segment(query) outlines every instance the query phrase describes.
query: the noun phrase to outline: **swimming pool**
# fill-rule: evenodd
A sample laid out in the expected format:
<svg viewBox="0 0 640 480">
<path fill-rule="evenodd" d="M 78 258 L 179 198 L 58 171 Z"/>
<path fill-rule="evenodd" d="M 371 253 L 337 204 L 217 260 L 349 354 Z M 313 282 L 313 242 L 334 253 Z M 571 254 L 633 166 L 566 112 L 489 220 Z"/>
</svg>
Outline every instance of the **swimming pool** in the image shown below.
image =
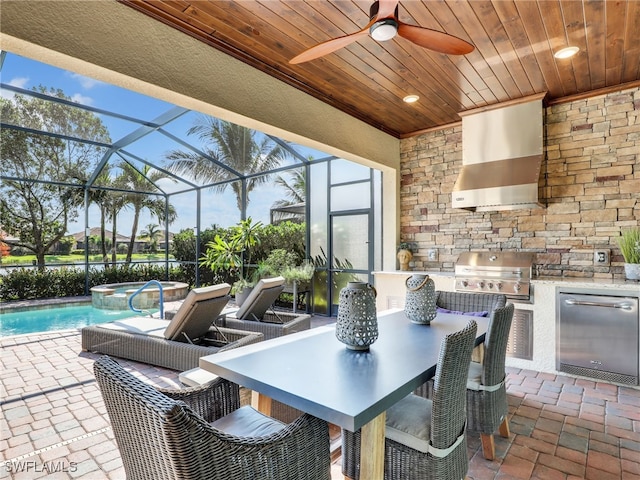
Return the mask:
<svg viewBox="0 0 640 480">
<path fill-rule="evenodd" d="M 61 306 L 15 311 L 3 311 L 0 315 L 0 336 L 6 336 L 57 330 L 73 329 L 95 324 L 108 322 L 137 315 L 129 310 L 124 311 L 104 310 L 94 308 L 90 305 Z"/>
</svg>

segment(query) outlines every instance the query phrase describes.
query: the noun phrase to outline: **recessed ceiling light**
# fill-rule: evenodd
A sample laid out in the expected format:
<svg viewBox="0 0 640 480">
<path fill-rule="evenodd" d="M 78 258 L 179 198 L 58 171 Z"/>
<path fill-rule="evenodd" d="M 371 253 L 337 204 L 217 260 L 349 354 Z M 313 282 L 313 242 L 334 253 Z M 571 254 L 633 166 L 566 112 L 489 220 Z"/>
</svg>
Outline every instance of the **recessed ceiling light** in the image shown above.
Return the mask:
<svg viewBox="0 0 640 480">
<path fill-rule="evenodd" d="M 407 103 L 413 103 L 418 101 L 420 97 L 418 95 L 412 94 L 410 95 L 408 95 L 403 98 L 403 101 Z"/>
<path fill-rule="evenodd" d="M 575 55 L 579 50 L 579 48 L 575 46 L 571 46 L 562 49 L 558 51 L 554 54 L 554 57 L 560 59 L 566 59 L 571 57 Z"/>
</svg>

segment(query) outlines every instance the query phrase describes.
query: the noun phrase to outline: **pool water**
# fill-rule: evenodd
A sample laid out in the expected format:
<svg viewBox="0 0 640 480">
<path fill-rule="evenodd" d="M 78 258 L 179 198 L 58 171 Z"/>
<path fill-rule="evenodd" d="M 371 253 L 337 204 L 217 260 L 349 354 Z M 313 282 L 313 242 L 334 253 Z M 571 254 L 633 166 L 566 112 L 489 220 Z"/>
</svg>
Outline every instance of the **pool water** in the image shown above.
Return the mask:
<svg viewBox="0 0 640 480">
<path fill-rule="evenodd" d="M 75 305 L 50 308 L 44 308 L 18 311 L 9 313 L 5 311 L 0 314 L 0 336 L 6 336 L 48 331 L 79 328 L 90 325 L 109 322 L 128 317 L 140 316 L 129 310 L 124 311 L 104 310 L 94 308 L 90 305 Z"/>
</svg>

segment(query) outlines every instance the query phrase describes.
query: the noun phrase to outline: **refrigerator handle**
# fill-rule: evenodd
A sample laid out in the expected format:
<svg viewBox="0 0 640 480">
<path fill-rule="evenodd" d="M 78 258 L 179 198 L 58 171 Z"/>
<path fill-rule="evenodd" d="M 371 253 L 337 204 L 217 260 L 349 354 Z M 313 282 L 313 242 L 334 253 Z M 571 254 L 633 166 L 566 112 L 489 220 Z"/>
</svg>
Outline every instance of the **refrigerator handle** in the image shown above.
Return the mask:
<svg viewBox="0 0 640 480">
<path fill-rule="evenodd" d="M 564 302 L 569 305 L 592 306 L 610 308 L 615 308 L 627 311 L 631 311 L 633 308 L 633 304 L 625 302 L 617 303 L 603 303 L 599 302 L 579 301 L 572 299 L 568 299 Z"/>
</svg>

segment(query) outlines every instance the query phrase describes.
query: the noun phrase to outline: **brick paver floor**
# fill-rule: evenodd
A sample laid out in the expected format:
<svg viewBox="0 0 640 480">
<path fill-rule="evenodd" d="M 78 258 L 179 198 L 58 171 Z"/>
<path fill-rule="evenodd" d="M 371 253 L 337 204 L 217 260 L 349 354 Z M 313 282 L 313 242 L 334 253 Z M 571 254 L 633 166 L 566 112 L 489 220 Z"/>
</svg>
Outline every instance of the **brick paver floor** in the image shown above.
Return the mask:
<svg viewBox="0 0 640 480">
<path fill-rule="evenodd" d="M 92 365 L 97 355 L 80 351 L 80 334 L 76 330 L 1 338 L 0 343 L 1 390 L 0 445 L 1 456 L 0 478 L 31 479 L 124 479 L 124 471 L 99 391 L 92 373 Z M 487 461 L 482 457 L 479 436 L 473 432 L 468 435 L 470 466 L 468 477 L 473 480 L 524 479 L 530 478 L 547 480 L 584 478 L 596 480 L 640 478 L 640 389 L 569 377 L 509 368 L 507 380 L 509 398 L 511 435 L 508 440 L 496 435 L 496 461 Z M 135 375 L 155 385 L 178 387 L 177 372 L 122 360 L 123 365 Z M 331 471 L 334 479 L 342 479 L 338 458 Z"/>
</svg>

